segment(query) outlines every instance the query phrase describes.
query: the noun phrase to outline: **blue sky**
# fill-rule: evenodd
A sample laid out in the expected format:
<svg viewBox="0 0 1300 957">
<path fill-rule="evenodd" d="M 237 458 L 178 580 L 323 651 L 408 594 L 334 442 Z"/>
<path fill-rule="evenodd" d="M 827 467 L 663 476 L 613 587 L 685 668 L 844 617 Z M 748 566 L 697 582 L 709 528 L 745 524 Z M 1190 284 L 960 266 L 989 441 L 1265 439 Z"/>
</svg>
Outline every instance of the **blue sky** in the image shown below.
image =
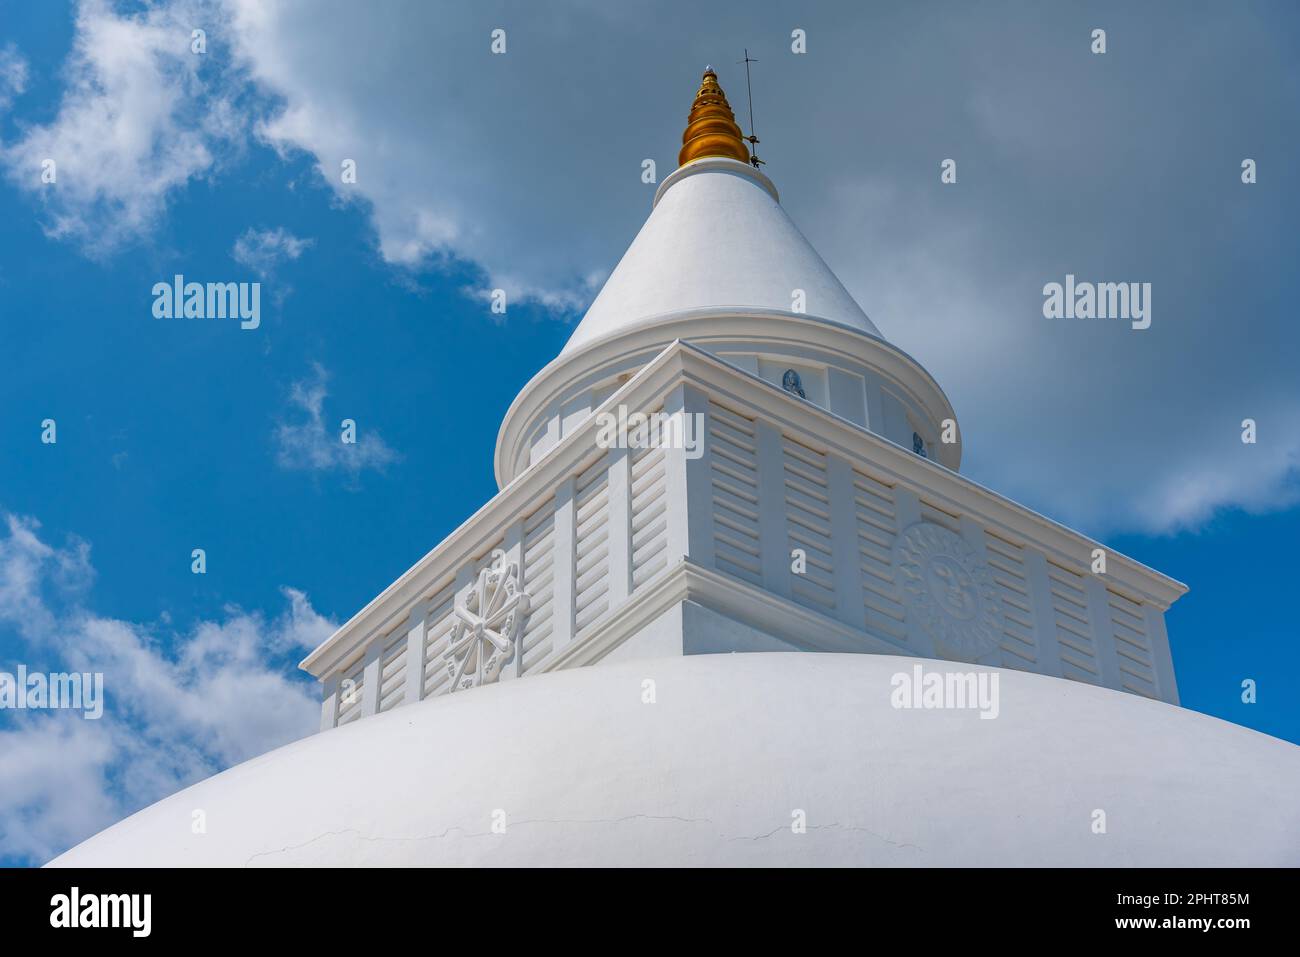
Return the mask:
<svg viewBox="0 0 1300 957">
<path fill-rule="evenodd" d="M 691 9 L 690 29 L 578 2 L 540 19 L 522 5 L 386 4 L 372 17 L 346 4 L 104 3 L 0 4 L 0 667 L 61 668 L 91 662 L 107 673 L 109 715 L 102 721 L 0 713 L 0 863 L 37 863 L 155 798 L 316 726 L 315 689 L 295 662 L 493 495 L 492 452 L 501 415 L 532 374 L 553 357 L 649 209 L 641 159 L 670 171 L 701 65 L 714 61 L 734 104 L 743 103 L 739 48 L 760 56 L 755 97 L 768 167 L 795 219 L 887 336 L 925 363 L 951 396 L 965 431 L 965 474 L 1192 586 L 1167 617 L 1183 705 L 1300 742 L 1294 680 L 1300 656 L 1289 595 L 1300 564 L 1300 337 L 1295 333 L 1297 195 L 1298 15 L 1291 5 L 1063 5 L 1057 8 L 951 4 Z M 1154 282 L 1153 329 L 1053 325 L 1042 317 L 1040 287 L 1065 275 Z M 151 287 L 177 273 L 199 281 L 262 281 L 262 325 L 153 319 Z M 481 292 L 498 285 L 511 293 L 507 317 L 492 317 Z M 360 443 L 344 453 L 335 438 L 340 419 L 355 419 Z M 1108 28 L 1110 52 L 1093 58 L 1086 40 L 1093 26 Z M 938 162 L 958 158 L 958 186 L 939 191 Z M 488 33 L 508 27 L 508 54 L 488 55 Z M 58 184 L 39 183 L 41 157 L 58 156 Z M 789 54 L 790 28 L 808 30 L 809 54 Z M 1241 157 L 1258 159 L 1260 183 L 1239 183 Z M 208 53 L 189 52 L 192 24 L 207 27 Z M 1239 421 L 1259 420 L 1259 444 L 1241 445 Z M 340 159 L 357 159 L 356 187 L 338 181 Z M 1259 681 L 1258 704 L 1240 703 L 1242 679 Z M 191 549 L 206 549 L 207 574 L 191 574 Z M 45 418 L 57 420 L 57 444 L 39 442 Z"/>
</svg>

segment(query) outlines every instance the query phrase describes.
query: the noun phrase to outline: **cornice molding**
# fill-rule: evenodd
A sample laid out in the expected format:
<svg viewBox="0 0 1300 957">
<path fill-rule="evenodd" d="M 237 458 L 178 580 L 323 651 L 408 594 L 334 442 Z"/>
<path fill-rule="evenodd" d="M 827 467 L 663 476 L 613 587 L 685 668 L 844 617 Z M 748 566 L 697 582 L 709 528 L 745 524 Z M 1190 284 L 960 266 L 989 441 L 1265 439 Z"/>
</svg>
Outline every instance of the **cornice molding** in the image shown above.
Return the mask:
<svg viewBox="0 0 1300 957">
<path fill-rule="evenodd" d="M 694 175 L 705 172 L 721 172 L 733 174 L 753 181 L 767 192 L 775 202 L 780 202 L 779 194 L 774 184 L 765 174 L 746 163 L 723 157 L 706 157 L 691 161 L 675 170 L 661 182 L 656 191 L 652 205 L 652 209 L 657 206 L 667 190 L 680 181 Z"/>
</svg>

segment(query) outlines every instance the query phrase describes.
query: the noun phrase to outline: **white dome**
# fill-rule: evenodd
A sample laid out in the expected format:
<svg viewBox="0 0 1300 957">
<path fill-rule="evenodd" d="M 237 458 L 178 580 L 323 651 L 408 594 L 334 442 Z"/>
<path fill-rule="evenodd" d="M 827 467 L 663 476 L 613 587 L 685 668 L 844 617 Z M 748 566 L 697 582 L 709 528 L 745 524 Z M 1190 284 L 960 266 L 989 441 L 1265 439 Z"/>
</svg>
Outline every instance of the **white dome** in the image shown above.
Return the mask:
<svg viewBox="0 0 1300 957">
<path fill-rule="evenodd" d="M 652 213 L 565 346 L 562 355 L 596 341 L 654 321 L 705 310 L 776 312 L 793 314 L 795 289 L 804 290 L 806 316 L 829 320 L 878 337 L 878 330 L 782 209 L 769 179 L 740 161 L 710 157 L 690 163 L 666 178 L 659 188 Z"/>
<path fill-rule="evenodd" d="M 56 859 L 53 865 L 755 865 L 759 864 L 1289 866 L 1300 864 L 1300 749 L 1285 742 L 1190 711 L 1131 695 L 1017 671 L 1000 671 L 1000 714 L 988 721 L 974 711 L 895 710 L 890 702 L 892 674 L 961 666 L 919 659 L 864 655 L 774 653 L 683 657 L 598 666 L 515 680 L 402 708 L 293 743 L 197 784 L 121 822 Z M 191 814 L 206 813 L 207 834 L 191 834 Z M 806 813 L 807 833 L 791 833 L 794 812 Z M 1107 834 L 1092 833 L 1096 809 L 1106 813 Z M 644 679 L 654 680 L 656 703 L 642 703 Z"/>
</svg>

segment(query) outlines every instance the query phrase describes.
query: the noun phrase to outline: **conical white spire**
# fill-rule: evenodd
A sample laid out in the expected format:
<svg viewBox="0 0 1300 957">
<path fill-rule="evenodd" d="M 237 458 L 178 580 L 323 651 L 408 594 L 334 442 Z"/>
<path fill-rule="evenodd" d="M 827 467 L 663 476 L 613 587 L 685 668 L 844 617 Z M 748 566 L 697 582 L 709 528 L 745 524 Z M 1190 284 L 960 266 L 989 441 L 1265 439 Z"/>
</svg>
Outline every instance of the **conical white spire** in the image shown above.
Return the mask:
<svg viewBox="0 0 1300 957">
<path fill-rule="evenodd" d="M 663 181 L 648 219 L 573 334 L 562 353 L 567 355 L 589 344 L 641 326 L 690 314 L 717 312 L 774 312 L 825 319 L 877 337 L 881 334 L 780 206 L 776 189 L 765 175 L 736 160 L 711 156 L 688 163 Z"/>
</svg>

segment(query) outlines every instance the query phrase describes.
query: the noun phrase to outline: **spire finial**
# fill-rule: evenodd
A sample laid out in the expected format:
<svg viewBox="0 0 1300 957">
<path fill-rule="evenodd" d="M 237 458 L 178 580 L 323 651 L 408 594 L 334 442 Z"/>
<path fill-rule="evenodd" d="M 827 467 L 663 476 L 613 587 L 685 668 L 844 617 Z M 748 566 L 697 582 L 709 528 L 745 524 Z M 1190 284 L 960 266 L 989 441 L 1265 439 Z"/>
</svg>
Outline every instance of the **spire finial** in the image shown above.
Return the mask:
<svg viewBox="0 0 1300 957">
<path fill-rule="evenodd" d="M 718 83 L 716 74 L 711 65 L 706 67 L 689 115 L 688 124 L 683 134 L 683 145 L 679 155 L 679 166 L 703 157 L 725 157 L 749 163 L 750 156 L 725 94 Z"/>
</svg>

